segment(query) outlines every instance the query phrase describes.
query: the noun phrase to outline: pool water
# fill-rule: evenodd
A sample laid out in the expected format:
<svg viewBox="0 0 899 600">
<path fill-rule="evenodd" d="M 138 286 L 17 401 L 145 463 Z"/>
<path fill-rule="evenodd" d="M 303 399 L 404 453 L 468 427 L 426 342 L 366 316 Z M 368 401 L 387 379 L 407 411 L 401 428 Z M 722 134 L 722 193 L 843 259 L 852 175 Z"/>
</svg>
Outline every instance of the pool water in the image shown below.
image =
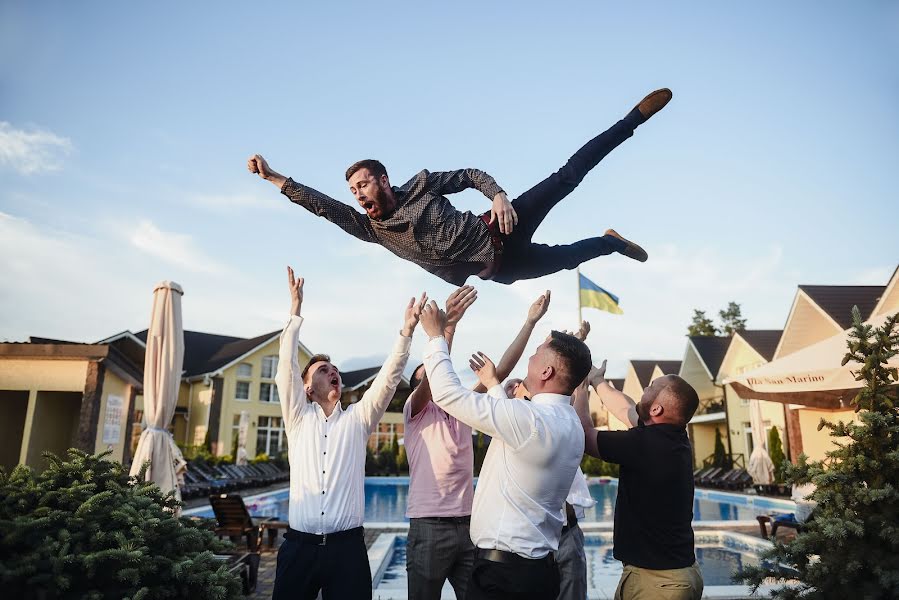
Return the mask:
<svg viewBox="0 0 899 600">
<path fill-rule="evenodd" d="M 769 542 L 730 532 L 714 531 L 696 534 L 696 553 L 707 595 L 716 595 L 716 591 L 726 587 L 727 591 L 741 595 L 744 586 L 735 586 L 731 577 L 746 566 L 759 564 L 759 552 L 771 546 Z M 612 533 L 597 533 L 585 534 L 585 549 L 588 572 L 588 597 L 612 597 L 622 572 L 622 564 L 612 557 Z M 392 553 L 388 552 L 385 556 L 386 567 L 380 570 L 381 576 L 374 581 L 374 588 L 382 598 L 404 598 L 407 589 L 406 570 L 406 537 L 402 535 L 392 535 Z M 442 598 L 455 598 L 451 585 L 446 583 L 442 592 Z"/>
<path fill-rule="evenodd" d="M 791 502 L 704 490 L 697 490 L 694 500 L 694 521 L 752 521 L 757 514 L 784 513 L 793 511 Z M 409 477 L 366 478 L 364 489 L 365 497 L 365 523 L 387 523 L 408 522 L 405 516 L 408 494 Z M 589 489 L 597 505 L 586 510 L 585 522 L 612 522 L 617 494 L 617 480 L 590 480 Z M 271 493 L 245 498 L 250 514 L 287 520 L 288 490 L 284 489 Z M 188 510 L 184 514 L 212 517 L 211 507 Z"/>
</svg>

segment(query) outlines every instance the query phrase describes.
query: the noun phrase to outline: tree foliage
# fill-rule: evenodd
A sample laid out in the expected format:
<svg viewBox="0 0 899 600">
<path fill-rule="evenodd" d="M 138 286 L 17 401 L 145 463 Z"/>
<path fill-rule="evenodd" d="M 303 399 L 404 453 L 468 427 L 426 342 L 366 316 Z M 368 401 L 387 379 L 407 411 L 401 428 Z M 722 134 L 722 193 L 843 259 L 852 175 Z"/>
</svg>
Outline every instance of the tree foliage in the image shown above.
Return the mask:
<svg viewBox="0 0 899 600">
<path fill-rule="evenodd" d="M 888 368 L 887 361 L 899 353 L 898 314 L 888 318 L 882 327 L 876 329 L 863 323 L 858 308 L 853 308 L 853 327 L 843 363 L 859 363 L 854 377 L 864 385 L 852 401 L 858 414 L 855 421 L 832 423 L 822 420 L 818 427 L 829 429 L 835 449 L 828 451 L 826 461 L 810 462 L 801 454 L 797 465 L 786 464 L 785 479 L 790 484 L 812 483 L 816 488 L 808 498 L 818 504 L 803 531 L 787 544 L 776 543 L 757 567 L 745 567 L 737 577 L 755 588 L 771 577 L 781 582 L 799 581 L 779 588 L 774 596 L 781 599 L 880 598 L 899 598 L 899 418 L 897 385 L 899 374 L 895 368 Z M 787 573 L 780 565 L 787 565 L 792 571 Z"/>
<path fill-rule="evenodd" d="M 778 428 L 773 425 L 768 433 L 768 453 L 774 467 L 775 482 L 780 484 L 783 480 L 783 466 L 786 461 L 786 457 L 784 451 Z"/>
<path fill-rule="evenodd" d="M 688 327 L 688 336 L 715 336 L 719 334 L 717 328 L 712 320 L 706 316 L 705 311 L 694 309 L 694 312 L 691 323 Z"/>
<path fill-rule="evenodd" d="M 746 330 L 746 319 L 742 316 L 740 305 L 735 302 L 731 301 L 725 309 L 719 311 L 720 327 L 721 333 L 726 336 L 732 336 L 734 333 Z"/>
<path fill-rule="evenodd" d="M 104 459 L 107 454 L 91 455 L 72 448 L 65 459 L 45 452 L 49 467 L 40 474 L 21 464 L 8 475 L 0 469 L 0 579 L 3 597 L 20 599 L 68 598 L 148 600 L 166 598 L 186 598 L 216 600 L 241 598 L 240 581 L 212 556 L 231 546 L 218 540 L 212 532 L 172 513 L 179 505 L 171 493 L 164 495 L 155 484 L 143 481 L 143 473 L 132 479 L 122 464 Z"/>
</svg>

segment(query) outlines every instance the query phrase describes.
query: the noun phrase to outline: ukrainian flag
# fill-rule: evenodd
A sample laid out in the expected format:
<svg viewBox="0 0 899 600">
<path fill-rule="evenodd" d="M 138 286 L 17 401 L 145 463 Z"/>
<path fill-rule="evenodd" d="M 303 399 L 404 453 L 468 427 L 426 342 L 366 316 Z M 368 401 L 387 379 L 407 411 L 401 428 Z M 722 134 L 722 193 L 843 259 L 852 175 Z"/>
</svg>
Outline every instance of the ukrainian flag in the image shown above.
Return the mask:
<svg viewBox="0 0 899 600">
<path fill-rule="evenodd" d="M 619 301 L 618 297 L 605 290 L 583 275 L 578 272 L 579 280 L 579 299 L 581 308 L 590 307 L 616 314 L 623 314 L 622 310 L 619 306 Z"/>
</svg>

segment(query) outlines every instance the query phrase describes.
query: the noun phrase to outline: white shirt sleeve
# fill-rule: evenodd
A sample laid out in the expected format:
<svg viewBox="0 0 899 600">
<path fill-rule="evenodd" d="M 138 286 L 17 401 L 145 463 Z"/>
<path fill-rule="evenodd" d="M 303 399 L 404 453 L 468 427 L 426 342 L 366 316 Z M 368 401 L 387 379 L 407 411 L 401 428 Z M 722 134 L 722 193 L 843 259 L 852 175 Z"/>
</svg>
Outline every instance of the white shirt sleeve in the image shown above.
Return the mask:
<svg viewBox="0 0 899 600">
<path fill-rule="evenodd" d="M 536 420 L 526 401 L 515 399 L 508 399 L 500 386 L 495 386 L 487 394 L 477 393 L 464 387 L 455 372 L 448 353 L 445 338 L 439 337 L 429 341 L 425 351 L 424 362 L 433 400 L 439 406 L 452 416 L 475 429 L 493 437 L 497 437 L 514 449 L 523 445 L 536 431 Z"/>
<path fill-rule="evenodd" d="M 299 425 L 303 410 L 308 402 L 301 376 L 301 370 L 298 363 L 298 335 L 304 318 L 297 316 L 291 316 L 289 322 L 280 335 L 279 359 L 275 379 L 283 417 L 285 431 L 289 433 L 294 428 Z"/>
<path fill-rule="evenodd" d="M 411 337 L 405 337 L 401 335 L 397 340 L 390 355 L 370 387 L 355 406 L 354 412 L 367 428 L 369 432 L 375 427 L 382 417 L 395 393 L 396 389 L 400 382 L 409 356 L 409 349 L 411 342 Z"/>
</svg>

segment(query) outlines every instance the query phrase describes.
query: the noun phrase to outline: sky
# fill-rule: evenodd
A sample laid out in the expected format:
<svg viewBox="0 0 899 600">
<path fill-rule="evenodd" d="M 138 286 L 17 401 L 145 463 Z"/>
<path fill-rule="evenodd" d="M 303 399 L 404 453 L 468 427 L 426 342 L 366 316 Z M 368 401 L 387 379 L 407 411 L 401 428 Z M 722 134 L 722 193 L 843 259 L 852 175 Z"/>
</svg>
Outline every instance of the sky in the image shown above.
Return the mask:
<svg viewBox="0 0 899 600">
<path fill-rule="evenodd" d="M 489 172 L 513 198 L 556 170 L 580 145 L 622 117 L 647 93 L 662 86 L 673 89 L 673 101 L 603 161 L 539 228 L 534 241 L 557 244 L 594 236 L 611 227 L 642 245 L 651 257 L 644 265 L 615 254 L 582 264 L 581 273 L 620 297 L 623 316 L 584 309 L 593 329 L 588 342 L 596 362 L 608 357 L 610 375 L 624 376 L 628 359 L 682 359 L 686 330 L 694 307 L 714 315 L 730 301 L 739 302 L 750 328 L 782 329 L 799 284 L 885 284 L 899 262 L 896 222 L 899 167 L 899 4 L 878 2 L 640 2 L 640 8 L 603 2 L 422 2 L 238 3 L 0 2 L 0 340 L 17 341 L 36 336 L 89 342 L 147 328 L 155 283 L 168 278 L 183 286 L 184 328 L 248 338 L 283 328 L 289 307 L 285 266 L 292 265 L 306 280 L 302 342 L 315 352 L 328 352 L 344 370 L 375 365 L 386 355 L 400 327 L 405 302 L 424 291 L 442 303 L 454 287 L 292 204 L 271 185 L 246 171 L 246 159 L 260 152 L 274 169 L 347 203 L 355 203 L 342 176 L 347 166 L 363 157 L 382 160 L 396 186 L 423 169 L 437 171 L 473 167 Z M 551 289 L 551 308 L 535 332 L 528 353 L 552 328 L 575 329 L 578 316 L 576 275 L 565 272 L 508 286 L 472 278 L 480 297 L 459 326 L 454 358 L 468 381 L 466 355 L 480 350 L 497 360 L 520 327 L 531 301 Z M 473 190 L 449 197 L 460 210 L 486 211 L 490 201 Z M 417 333 L 409 366 L 420 363 L 425 335 Z"/>
</svg>

